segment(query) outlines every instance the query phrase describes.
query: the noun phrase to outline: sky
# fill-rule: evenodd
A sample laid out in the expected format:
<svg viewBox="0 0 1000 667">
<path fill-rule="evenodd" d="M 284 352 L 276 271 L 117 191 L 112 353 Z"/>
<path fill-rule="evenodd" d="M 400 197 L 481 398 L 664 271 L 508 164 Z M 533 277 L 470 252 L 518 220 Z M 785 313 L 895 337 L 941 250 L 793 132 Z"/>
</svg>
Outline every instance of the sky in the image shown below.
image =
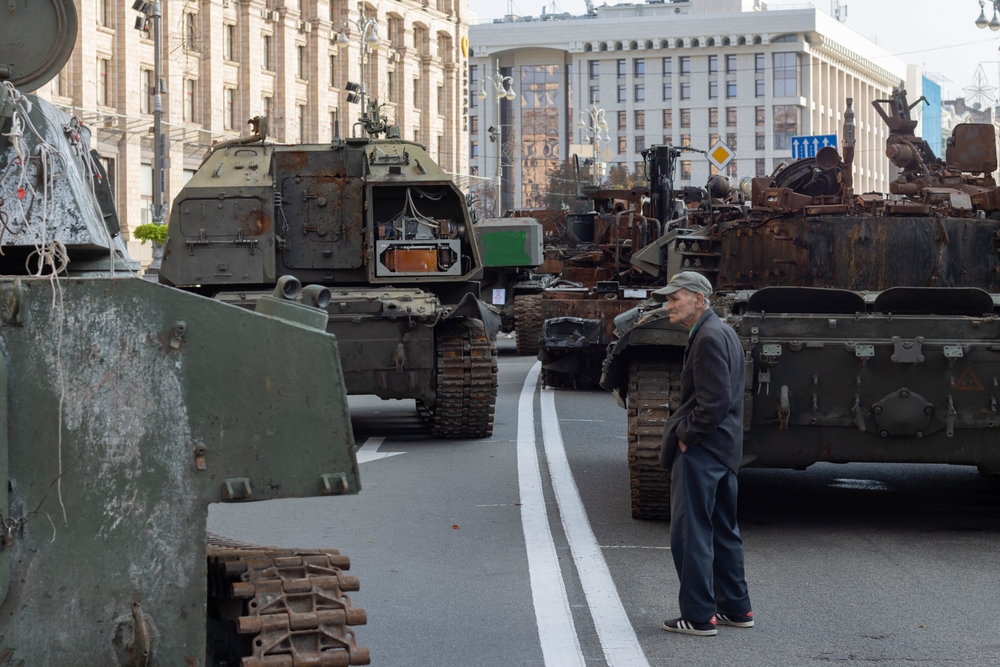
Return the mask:
<svg viewBox="0 0 1000 667">
<path fill-rule="evenodd" d="M 1000 88 L 1000 31 L 992 32 L 989 28 L 979 29 L 975 24 L 981 8 L 976 0 L 840 0 L 848 8 L 846 25 L 906 62 L 919 65 L 941 84 L 943 100 L 966 96 L 963 89 L 972 85 L 977 67 L 981 64 L 990 86 Z M 515 0 L 515 14 L 538 16 L 545 5 L 550 13 L 554 11 L 569 12 L 576 15 L 585 13 L 585 0 Z M 502 17 L 507 11 L 508 0 L 468 0 L 470 9 L 480 20 Z M 809 3 L 799 0 L 772 0 L 767 3 L 770 8 L 792 5 L 798 7 L 811 4 L 820 10 L 829 13 L 831 9 L 829 0 L 819 0 Z M 601 5 L 604 0 L 596 0 L 595 5 Z M 987 11 L 987 19 L 991 18 L 992 12 Z M 611 0 L 607 4 L 619 4 Z"/>
</svg>

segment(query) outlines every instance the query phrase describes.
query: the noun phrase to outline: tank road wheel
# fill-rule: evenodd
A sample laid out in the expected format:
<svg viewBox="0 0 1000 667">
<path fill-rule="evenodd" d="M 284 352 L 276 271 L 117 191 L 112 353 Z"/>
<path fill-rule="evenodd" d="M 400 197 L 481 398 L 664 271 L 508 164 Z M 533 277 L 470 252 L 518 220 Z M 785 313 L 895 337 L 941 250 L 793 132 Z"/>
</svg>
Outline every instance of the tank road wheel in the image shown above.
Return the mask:
<svg viewBox="0 0 1000 667">
<path fill-rule="evenodd" d="M 542 298 L 541 294 L 520 295 L 514 298 L 514 304 L 516 343 L 516 351 L 518 355 L 527 356 L 536 356 L 540 349 L 540 338 L 542 326 L 542 318 L 541 314 Z"/>
<path fill-rule="evenodd" d="M 466 320 L 458 323 L 442 325 L 437 334 L 437 393 L 431 421 L 433 436 L 444 438 L 489 438 L 493 432 L 498 370 L 496 343 L 488 337 L 482 322 L 478 320 Z"/>
<path fill-rule="evenodd" d="M 653 520 L 668 520 L 670 516 L 670 471 L 660 468 L 659 461 L 664 425 L 670 414 L 672 399 L 679 399 L 681 367 L 678 363 L 641 363 L 633 362 L 629 369 L 628 400 L 627 404 L 628 422 L 628 463 L 630 478 L 632 515 L 634 519 Z"/>
<path fill-rule="evenodd" d="M 207 551 L 208 563 L 208 612 L 207 667 L 229 666 L 262 667 L 273 665 L 370 665 L 369 649 L 356 646 L 353 626 L 367 624 L 365 610 L 353 608 L 346 593 L 359 590 L 359 578 L 343 574 L 350 566 L 349 559 L 334 549 L 298 551 L 240 543 L 209 535 Z"/>
</svg>

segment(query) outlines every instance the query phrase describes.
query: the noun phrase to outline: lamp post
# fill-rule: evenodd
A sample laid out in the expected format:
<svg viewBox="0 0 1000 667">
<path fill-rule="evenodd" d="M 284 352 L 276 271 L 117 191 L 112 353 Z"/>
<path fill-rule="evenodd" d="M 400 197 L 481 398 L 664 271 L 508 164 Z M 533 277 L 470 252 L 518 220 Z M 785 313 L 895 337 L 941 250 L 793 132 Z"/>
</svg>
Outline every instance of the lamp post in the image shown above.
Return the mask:
<svg viewBox="0 0 1000 667">
<path fill-rule="evenodd" d="M 502 98 L 512 102 L 516 97 L 516 93 L 513 88 L 513 79 L 509 76 L 502 76 L 500 73 L 499 60 L 497 60 L 494 76 L 484 76 L 477 97 L 481 100 L 485 100 L 487 93 L 485 89 L 485 81 L 489 81 L 494 86 L 496 95 L 496 126 L 491 125 L 488 130 L 492 144 L 502 140 L 502 136 L 500 116 L 500 107 Z M 501 190 L 502 186 L 501 177 L 501 148 L 499 143 L 496 147 L 496 182 L 494 195 L 496 211 L 496 218 L 501 216 Z"/>
<path fill-rule="evenodd" d="M 341 45 L 347 45 L 350 41 L 347 35 L 349 24 L 355 25 L 358 29 L 360 44 L 360 100 L 362 117 L 367 113 L 366 102 L 366 66 L 369 54 L 378 50 L 381 44 L 377 34 L 377 20 L 373 17 L 368 17 L 365 12 L 365 8 L 362 3 L 360 10 L 360 17 L 356 20 L 349 18 L 341 21 L 340 31 L 336 42 Z M 348 96 L 348 103 L 359 99 L 352 100 L 353 91 Z"/>
<path fill-rule="evenodd" d="M 605 110 L 592 105 L 590 109 L 581 110 L 581 119 L 577 126 L 584 131 L 584 137 L 590 139 L 593 149 L 591 179 L 593 187 L 599 186 L 603 175 L 603 163 L 600 158 L 601 144 L 602 140 L 611 142 L 608 133 L 608 125 L 605 119 Z"/>
<path fill-rule="evenodd" d="M 1000 13 L 1000 0 L 990 0 L 993 7 L 993 16 L 991 20 L 987 21 L 985 14 L 985 4 L 984 0 L 979 0 L 979 4 L 981 8 L 981 12 L 979 17 L 975 22 L 976 26 L 982 29 L 988 27 L 993 31 L 1000 30 L 1000 16 L 997 15 Z"/>
</svg>

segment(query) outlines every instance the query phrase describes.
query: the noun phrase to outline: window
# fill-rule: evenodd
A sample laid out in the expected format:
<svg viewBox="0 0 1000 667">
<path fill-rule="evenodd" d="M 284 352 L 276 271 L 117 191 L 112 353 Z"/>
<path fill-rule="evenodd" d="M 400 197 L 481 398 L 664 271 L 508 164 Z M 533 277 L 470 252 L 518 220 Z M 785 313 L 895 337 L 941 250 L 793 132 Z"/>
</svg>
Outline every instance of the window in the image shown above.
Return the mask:
<svg viewBox="0 0 1000 667">
<path fill-rule="evenodd" d="M 737 127 L 737 108 L 729 107 L 726 110 L 726 123 L 727 127 Z"/>
<path fill-rule="evenodd" d="M 756 79 L 755 82 L 755 97 L 760 98 L 765 97 L 765 83 L 763 79 Z"/>
<path fill-rule="evenodd" d="M 329 111 L 329 133 L 330 141 L 332 141 L 338 136 L 339 132 L 337 120 L 337 111 Z"/>
<path fill-rule="evenodd" d="M 754 71 L 757 73 L 763 73 L 765 68 L 765 54 L 759 53 L 755 55 L 755 67 Z"/>
<path fill-rule="evenodd" d="M 709 99 L 717 99 L 718 97 L 719 86 L 718 81 L 709 81 L 708 90 L 708 95 Z"/>
<path fill-rule="evenodd" d="M 708 146 L 710 147 L 714 146 L 719 139 L 719 135 L 716 133 L 710 133 L 708 139 Z"/>
<path fill-rule="evenodd" d="M 774 86 L 773 95 L 779 98 L 797 96 L 798 64 L 798 55 L 795 53 L 774 53 L 774 58 L 773 81 Z"/>
<path fill-rule="evenodd" d="M 420 107 L 420 78 L 413 78 L 413 105 L 416 109 Z"/>
<path fill-rule="evenodd" d="M 590 86 L 590 92 L 589 97 L 590 103 L 600 103 L 600 90 L 599 86 Z"/>
<path fill-rule="evenodd" d="M 799 107 L 792 105 L 776 105 L 773 107 L 774 125 L 774 150 L 787 150 L 791 148 L 790 139 L 798 134 L 798 117 Z"/>
<path fill-rule="evenodd" d="M 184 14 L 184 22 L 183 47 L 187 50 L 194 50 L 195 36 L 194 15 L 189 12 Z"/>
<path fill-rule="evenodd" d="M 265 96 L 262 98 L 263 114 L 266 117 L 270 117 L 273 104 L 272 101 L 272 97 L 268 96 Z"/>
<path fill-rule="evenodd" d="M 634 88 L 634 102 L 645 102 L 645 88 L 644 84 L 637 84 Z"/>
<path fill-rule="evenodd" d="M 641 110 L 634 111 L 634 129 L 639 130 L 645 129 L 645 111 Z"/>
<path fill-rule="evenodd" d="M 190 123 L 194 123 L 194 79 L 184 79 L 184 120 Z"/>
<path fill-rule="evenodd" d="M 645 136 L 639 135 L 634 138 L 635 150 L 636 153 L 640 153 L 642 151 L 646 149 L 645 140 Z"/>
<path fill-rule="evenodd" d="M 479 116 L 471 116 L 469 120 L 469 132 L 474 135 L 479 133 Z"/>
<path fill-rule="evenodd" d="M 626 75 L 626 59 L 617 59 L 617 74 L 618 78 L 624 78 Z"/>
<path fill-rule="evenodd" d="M 645 59 L 640 58 L 633 61 L 634 67 L 634 77 L 640 77 L 644 76 L 645 72 Z"/>
<path fill-rule="evenodd" d="M 668 109 L 663 109 L 663 129 L 670 129 L 672 126 L 672 110 Z"/>
<path fill-rule="evenodd" d="M 621 103 L 626 101 L 626 85 L 620 83 L 617 88 L 618 88 L 617 95 L 617 101 Z"/>
<path fill-rule="evenodd" d="M 759 127 L 765 126 L 765 107 L 755 107 L 755 125 Z"/>
<path fill-rule="evenodd" d="M 306 142 L 306 105 L 297 105 L 297 120 L 299 128 L 299 143 L 301 144 Z"/>
<path fill-rule="evenodd" d="M 153 107 L 153 70 L 147 69 L 141 69 L 140 76 L 140 82 L 141 86 L 140 95 L 140 111 L 144 114 L 148 114 L 152 113 Z"/>
<path fill-rule="evenodd" d="M 153 172 L 151 164 L 142 163 L 140 166 L 140 223 L 149 225 L 152 221 L 151 209 L 152 211 L 153 187 Z"/>
<path fill-rule="evenodd" d="M 223 112 L 224 120 L 224 129 L 231 130 L 235 128 L 235 97 L 233 88 L 224 88 L 224 108 Z"/>
<path fill-rule="evenodd" d="M 223 53 L 224 59 L 230 61 L 234 60 L 234 47 L 235 25 L 229 24 L 224 24 L 223 29 Z"/>
<path fill-rule="evenodd" d="M 97 62 L 97 105 L 106 106 L 110 105 L 108 75 L 109 77 L 110 63 L 110 59 L 99 58 Z"/>
<path fill-rule="evenodd" d="M 479 158 L 479 145 L 478 141 L 472 141 L 470 148 L 470 156 L 473 160 Z"/>
<path fill-rule="evenodd" d="M 726 81 L 726 95 L 727 99 L 732 99 L 737 97 L 737 81 Z"/>
<path fill-rule="evenodd" d="M 404 27 L 402 18 L 388 17 L 388 35 L 391 46 L 396 49 L 404 47 Z M 330 1 L 331 12 L 337 4 Z M 330 22 L 338 23 L 338 19 L 332 17 Z"/>
<path fill-rule="evenodd" d="M 763 159 L 755 159 L 755 173 L 756 177 L 765 177 L 766 173 L 765 160 Z"/>
<path fill-rule="evenodd" d="M 445 88 L 442 84 L 437 87 L 437 112 L 439 115 L 444 114 L 447 109 L 447 106 L 445 94 Z"/>
<path fill-rule="evenodd" d="M 107 0 L 98 0 L 96 4 L 96 21 L 99 26 L 108 26 Z M 13 11 L 13 5 L 11 5 L 11 11 Z"/>
<path fill-rule="evenodd" d="M 755 133 L 755 150 L 765 150 L 765 134 L 761 132 Z"/>
<path fill-rule="evenodd" d="M 726 138 L 726 144 L 735 152 L 738 148 L 738 141 L 736 133 L 727 133 Z"/>
<path fill-rule="evenodd" d="M 718 73 L 719 66 L 718 57 L 717 55 L 710 55 L 708 58 L 708 71 L 709 75 L 713 75 Z"/>
<path fill-rule="evenodd" d="M 623 136 L 618 136 L 618 154 L 627 154 L 627 137 Z"/>
<path fill-rule="evenodd" d="M 690 75 L 691 71 L 691 63 L 690 65 L 691 58 L 688 56 L 684 56 L 679 58 L 679 74 L 682 76 Z"/>
<path fill-rule="evenodd" d="M 681 134 L 680 137 L 681 142 L 681 146 L 690 147 L 691 145 L 691 134 Z"/>
<path fill-rule="evenodd" d="M 737 55 L 726 55 L 726 73 L 731 74 L 737 72 Z"/>
<path fill-rule="evenodd" d="M 337 62 L 336 55 L 329 55 L 329 86 L 336 87 L 337 83 Z M 390 90 L 389 93 L 390 101 L 392 101 L 392 90 L 393 72 L 389 72 L 389 86 Z"/>
<path fill-rule="evenodd" d="M 666 81 L 663 85 L 663 101 L 671 101 L 673 97 L 672 90 L 672 83 Z"/>
<path fill-rule="evenodd" d="M 262 69 L 270 71 L 273 70 L 272 54 L 272 50 L 271 46 L 272 42 L 272 35 L 262 35 L 262 42 L 261 65 Z"/>
<path fill-rule="evenodd" d="M 663 76 L 668 76 L 672 75 L 673 68 L 672 67 L 672 57 L 663 57 L 662 62 Z"/>
<path fill-rule="evenodd" d="M 685 160 L 680 162 L 680 178 L 683 180 L 691 180 L 691 161 Z"/>
<path fill-rule="evenodd" d="M 691 128 L 691 109 L 680 109 L 680 128 Z"/>
<path fill-rule="evenodd" d="M 387 101 L 391 103 L 397 103 L 397 96 L 398 96 L 396 72 L 391 70 L 387 71 Z"/>
<path fill-rule="evenodd" d="M 600 72 L 600 61 L 592 60 L 588 62 L 589 79 L 598 79 Z"/>
<path fill-rule="evenodd" d="M 620 131 L 627 131 L 627 115 L 625 111 L 617 111 L 617 129 Z"/>
<path fill-rule="evenodd" d="M 296 76 L 300 79 L 305 79 L 305 47 L 301 45 L 296 47 Z"/>
<path fill-rule="evenodd" d="M 718 127 L 718 120 L 719 116 L 717 108 L 708 108 L 708 127 Z"/>
<path fill-rule="evenodd" d="M 680 85 L 680 100 L 687 100 L 691 99 L 691 84 L 687 82 L 682 82 Z"/>
<path fill-rule="evenodd" d="M 478 107 L 478 95 L 477 95 L 479 88 L 479 72 L 477 64 L 470 67 L 470 99 L 469 104 L 470 108 L 474 108 Z"/>
</svg>

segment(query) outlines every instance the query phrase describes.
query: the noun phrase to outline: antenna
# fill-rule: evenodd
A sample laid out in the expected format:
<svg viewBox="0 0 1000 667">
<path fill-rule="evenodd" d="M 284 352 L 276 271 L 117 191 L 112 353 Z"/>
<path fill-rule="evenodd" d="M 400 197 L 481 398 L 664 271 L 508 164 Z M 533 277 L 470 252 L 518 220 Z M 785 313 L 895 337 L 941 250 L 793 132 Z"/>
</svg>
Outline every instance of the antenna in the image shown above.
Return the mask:
<svg viewBox="0 0 1000 667">
<path fill-rule="evenodd" d="M 846 23 L 848 15 L 848 8 L 846 4 L 842 5 L 840 0 L 831 0 L 831 9 L 830 14 L 839 22 Z"/>
</svg>

